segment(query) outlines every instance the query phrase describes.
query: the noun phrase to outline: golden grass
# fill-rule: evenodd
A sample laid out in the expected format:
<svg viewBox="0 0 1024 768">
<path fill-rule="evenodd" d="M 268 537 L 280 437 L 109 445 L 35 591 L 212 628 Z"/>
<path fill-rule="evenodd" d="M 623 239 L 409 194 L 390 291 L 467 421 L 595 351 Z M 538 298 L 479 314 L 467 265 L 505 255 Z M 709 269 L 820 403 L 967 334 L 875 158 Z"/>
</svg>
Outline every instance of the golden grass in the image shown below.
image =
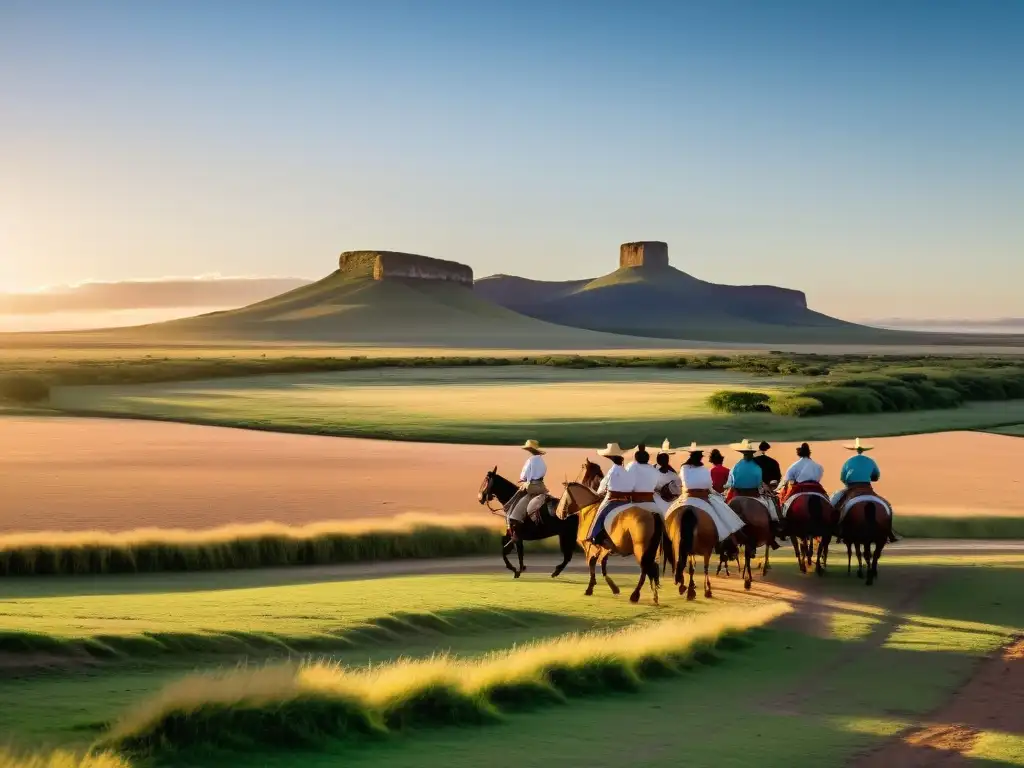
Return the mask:
<svg viewBox="0 0 1024 768">
<path fill-rule="evenodd" d="M 406 660 L 359 669 L 318 661 L 284 664 L 185 677 L 126 714 L 102 740 L 100 744 L 144 752 L 168 746 L 182 748 L 215 742 L 251 740 L 253 745 L 281 735 L 277 717 L 290 719 L 289 726 L 308 717 L 337 730 L 324 737 L 339 737 L 359 729 L 358 722 L 377 731 L 402 726 L 407 709 L 415 708 L 422 724 L 424 702 L 444 702 L 426 716 L 435 725 L 450 724 L 456 710 L 473 707 L 483 720 L 500 715 L 500 701 L 518 697 L 536 705 L 546 703 L 537 691 L 548 689 L 547 701 L 588 688 L 590 692 L 617 687 L 616 680 L 631 679 L 639 683 L 645 666 L 656 662 L 664 670 L 678 670 L 677 664 L 728 635 L 763 625 L 792 610 L 787 603 L 772 603 L 760 607 L 661 621 L 620 630 L 571 635 L 497 652 L 478 659 L 462 660 L 443 655 L 423 660 Z M 246 728 L 255 721 L 263 724 L 259 733 L 233 734 L 227 731 L 233 725 Z M 305 722 L 302 732 L 307 735 L 315 727 Z M 323 709 L 336 706 L 325 720 Z M 260 716 L 254 720 L 246 716 L 255 710 Z"/>
<path fill-rule="evenodd" d="M 66 751 L 58 751 L 47 754 L 25 755 L 20 755 L 0 749 L 0 768 L 130 768 L 130 764 L 123 758 L 110 752 L 102 752 L 84 755 Z"/>
</svg>

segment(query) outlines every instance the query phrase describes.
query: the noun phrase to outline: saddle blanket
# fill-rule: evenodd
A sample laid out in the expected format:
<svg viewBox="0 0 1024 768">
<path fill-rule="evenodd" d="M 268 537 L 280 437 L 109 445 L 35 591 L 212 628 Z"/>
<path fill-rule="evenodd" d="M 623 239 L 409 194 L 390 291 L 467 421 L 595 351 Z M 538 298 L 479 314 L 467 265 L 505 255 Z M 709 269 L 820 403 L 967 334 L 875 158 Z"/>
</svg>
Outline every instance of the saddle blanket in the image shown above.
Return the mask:
<svg viewBox="0 0 1024 768">
<path fill-rule="evenodd" d="M 600 507 L 596 513 L 595 524 L 602 514 L 606 515 L 603 522 L 603 528 L 610 538 L 611 536 L 611 527 L 618 514 L 625 509 L 634 506 L 639 506 L 630 501 L 613 501 L 608 504 L 603 511 Z"/>
<path fill-rule="evenodd" d="M 670 517 L 685 506 L 690 506 L 700 509 L 708 514 L 715 524 L 719 542 L 723 541 L 732 534 L 742 529 L 744 524 L 741 518 L 723 501 L 712 496 L 710 501 L 693 497 L 681 498 L 673 503 L 666 517 Z"/>
<path fill-rule="evenodd" d="M 755 498 L 764 505 L 769 515 L 774 522 L 779 522 L 778 510 L 771 497 L 761 494 Z"/>
<path fill-rule="evenodd" d="M 814 491 L 804 491 L 791 495 L 786 501 L 783 506 L 782 511 L 783 516 L 787 516 L 791 505 L 797 498 L 808 496 L 817 496 L 831 503 L 830 499 L 824 494 Z"/>
<path fill-rule="evenodd" d="M 891 519 L 892 515 L 892 509 L 888 502 L 875 495 L 868 494 L 864 495 L 858 495 L 846 500 L 840 510 L 840 522 L 842 522 L 849 511 L 856 503 L 867 501 L 873 502 L 880 506 Z"/>
</svg>

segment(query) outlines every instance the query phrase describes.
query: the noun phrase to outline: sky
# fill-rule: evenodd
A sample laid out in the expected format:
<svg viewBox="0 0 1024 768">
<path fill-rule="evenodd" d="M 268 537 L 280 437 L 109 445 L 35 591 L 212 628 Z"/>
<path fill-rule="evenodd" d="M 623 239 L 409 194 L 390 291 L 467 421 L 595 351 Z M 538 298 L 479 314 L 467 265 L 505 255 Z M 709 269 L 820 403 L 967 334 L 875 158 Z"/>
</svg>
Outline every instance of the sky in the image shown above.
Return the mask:
<svg viewBox="0 0 1024 768">
<path fill-rule="evenodd" d="M 57 284 L 202 275 L 319 277 L 332 270 L 342 250 L 373 248 L 409 251 L 469 263 L 479 276 L 500 272 L 547 279 L 594 277 L 615 269 L 621 241 L 665 239 L 674 265 L 701 278 L 726 283 L 774 283 L 806 291 L 811 307 L 845 318 L 988 318 L 1024 315 L 1024 3 L 1005 1 L 674 2 L 391 0 L 371 2 L 122 2 L 0 0 L 0 293 Z"/>
</svg>

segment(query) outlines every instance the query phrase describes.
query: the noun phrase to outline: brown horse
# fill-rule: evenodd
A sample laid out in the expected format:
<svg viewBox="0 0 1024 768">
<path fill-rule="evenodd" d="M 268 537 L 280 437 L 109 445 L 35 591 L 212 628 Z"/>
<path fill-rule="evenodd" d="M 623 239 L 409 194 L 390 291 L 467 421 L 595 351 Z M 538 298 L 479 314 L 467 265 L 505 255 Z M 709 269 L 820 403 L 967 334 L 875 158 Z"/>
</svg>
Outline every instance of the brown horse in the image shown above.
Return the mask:
<svg viewBox="0 0 1024 768">
<path fill-rule="evenodd" d="M 839 527 L 842 540 L 846 543 L 848 554 L 848 574 L 852 569 L 852 560 L 851 549 L 855 547 L 858 561 L 858 578 L 865 577 L 863 565 L 867 566 L 866 575 L 866 585 L 870 586 L 878 576 L 878 562 L 885 545 L 888 541 L 892 526 L 891 515 L 872 498 L 853 501 Z M 864 556 L 863 563 L 861 553 L 863 548 Z"/>
<path fill-rule="evenodd" d="M 770 544 L 773 540 L 772 529 L 772 520 L 766 507 L 757 495 L 746 495 L 741 490 L 729 501 L 729 505 L 745 523 L 742 531 L 744 539 L 744 561 L 741 573 L 744 579 L 744 588 L 750 591 L 752 583 L 752 575 L 751 562 L 759 546 L 766 546 L 764 559 L 760 573 L 764 577 L 770 568 L 769 561 Z"/>
<path fill-rule="evenodd" d="M 642 507 L 630 506 L 619 511 L 613 519 L 609 535 L 611 547 L 599 546 L 585 540 L 599 508 L 600 499 L 590 488 L 578 483 L 567 483 L 556 514 L 564 520 L 574 517 L 579 519 L 577 539 L 587 558 L 590 572 L 590 579 L 585 595 L 592 596 L 596 581 L 596 565 L 600 561 L 602 574 L 613 594 L 619 594 L 619 588 L 607 574 L 607 560 L 612 554 L 635 557 L 641 569 L 639 582 L 630 596 L 630 602 L 638 603 L 641 589 L 646 579 L 650 578 L 654 604 L 658 604 L 660 583 L 657 562 L 657 553 L 664 535 L 664 525 L 660 516 Z"/>
<path fill-rule="evenodd" d="M 837 530 L 839 516 L 828 497 L 823 491 L 807 488 L 799 488 L 792 493 L 787 501 L 788 507 L 785 518 L 785 534 L 790 537 L 801 572 L 806 574 L 814 563 L 816 575 L 824 575 L 829 545 Z M 818 539 L 817 560 L 813 559 L 814 543 Z"/>
<path fill-rule="evenodd" d="M 687 600 L 694 600 L 696 596 L 694 558 L 696 554 L 704 557 L 704 598 L 712 598 L 712 593 L 709 572 L 709 565 L 712 554 L 719 550 L 718 532 L 713 520 L 707 512 L 699 507 L 686 504 L 682 502 L 669 509 L 665 521 L 665 539 L 664 548 L 665 558 L 673 567 L 675 583 L 679 585 L 679 595 L 686 594 Z M 687 589 L 684 571 L 688 560 L 690 581 Z"/>
<path fill-rule="evenodd" d="M 552 579 L 559 576 L 572 559 L 576 546 L 578 518 L 563 520 L 543 509 L 535 519 L 528 518 L 518 525 L 514 544 L 518 558 L 518 571 L 509 560 L 507 553 L 513 541 L 507 531 L 502 538 L 502 557 L 507 569 L 513 572 L 517 580 L 525 570 L 523 541 L 537 541 L 557 536 L 563 560 L 551 574 Z M 488 505 L 495 499 L 505 508 L 517 491 L 519 486 L 499 475 L 496 467 L 489 471 L 482 482 L 478 494 L 478 500 L 481 505 Z M 603 478 L 603 472 L 599 464 L 586 460 L 581 469 L 579 482 L 595 490 Z M 491 510 L 496 514 L 502 514 L 497 510 Z"/>
</svg>

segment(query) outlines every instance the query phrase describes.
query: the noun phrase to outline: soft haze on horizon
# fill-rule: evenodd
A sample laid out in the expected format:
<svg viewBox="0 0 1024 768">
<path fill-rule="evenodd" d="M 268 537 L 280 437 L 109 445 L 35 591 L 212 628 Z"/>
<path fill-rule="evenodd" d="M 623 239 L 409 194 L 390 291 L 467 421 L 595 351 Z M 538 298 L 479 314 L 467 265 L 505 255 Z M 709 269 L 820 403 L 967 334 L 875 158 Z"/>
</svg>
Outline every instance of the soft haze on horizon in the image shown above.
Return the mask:
<svg viewBox="0 0 1024 768">
<path fill-rule="evenodd" d="M 334 268 L 339 251 L 362 248 L 405 250 L 470 263 L 478 276 L 501 272 L 548 279 L 592 278 L 615 268 L 620 241 L 665 239 L 674 266 L 717 283 L 776 283 L 807 292 L 810 306 L 844 318 L 989 318 L 1021 315 L 1024 261 L 1024 3 L 989 2 L 590 2 L 204 3 L 185 1 L 171 5 L 106 2 L 6 2 L 0 16 L 0 293 L 56 284 L 205 274 L 322 276 Z"/>
</svg>

